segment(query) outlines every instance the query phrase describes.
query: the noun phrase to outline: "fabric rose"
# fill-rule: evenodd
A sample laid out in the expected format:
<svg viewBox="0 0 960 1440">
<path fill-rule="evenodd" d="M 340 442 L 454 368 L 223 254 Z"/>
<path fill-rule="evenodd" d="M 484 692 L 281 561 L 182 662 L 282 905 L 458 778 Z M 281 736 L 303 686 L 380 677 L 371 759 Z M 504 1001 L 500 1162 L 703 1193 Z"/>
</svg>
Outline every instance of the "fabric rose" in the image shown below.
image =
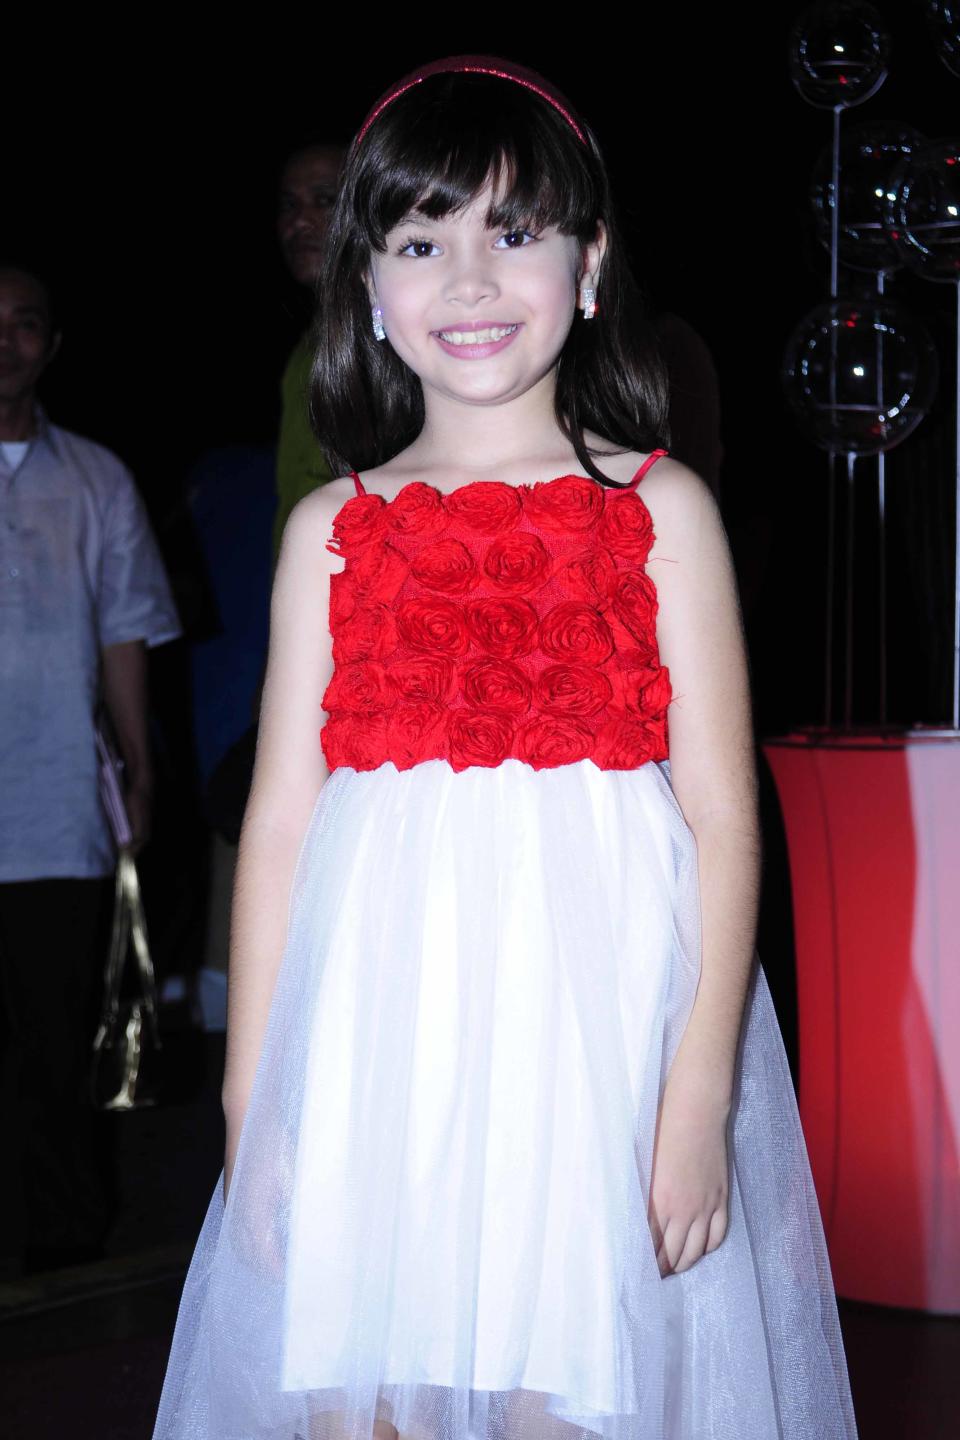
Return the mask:
<svg viewBox="0 0 960 1440">
<path fill-rule="evenodd" d="M 591 716 L 597 714 L 611 699 L 613 692 L 610 680 L 600 670 L 587 665 L 571 665 L 557 664 L 546 668 L 537 678 L 535 689 L 536 705 L 544 710 L 572 716 Z"/>
<path fill-rule="evenodd" d="M 479 647 L 497 659 L 512 659 L 529 653 L 536 645 L 538 622 L 537 611 L 526 600 L 510 597 L 492 597 L 467 603 L 465 614 L 466 624 L 470 634 Z"/>
<path fill-rule="evenodd" d="M 509 593 L 526 594 L 540 588 L 549 579 L 553 564 L 550 554 L 537 536 L 525 531 L 515 531 L 497 539 L 489 546 L 483 564 L 484 572 L 497 587 Z"/>
<path fill-rule="evenodd" d="M 386 759 L 386 717 L 382 715 L 367 717 L 345 713 L 331 716 L 320 731 L 321 745 L 328 768 L 332 771 L 340 766 L 349 766 L 359 771 L 377 769 Z"/>
<path fill-rule="evenodd" d="M 453 695 L 456 679 L 455 667 L 451 661 L 437 657 L 424 655 L 396 661 L 387 671 L 395 693 L 400 697 L 410 700 L 423 700 L 441 702 L 449 700 Z"/>
<path fill-rule="evenodd" d="M 411 565 L 411 574 L 422 586 L 448 594 L 462 595 L 475 587 L 478 581 L 478 573 L 476 563 L 469 549 L 457 539 L 445 538 L 426 544 L 419 552 Z"/>
<path fill-rule="evenodd" d="M 437 534 L 447 527 L 448 521 L 443 498 L 439 491 L 422 482 L 411 482 L 403 487 L 389 504 L 387 515 L 387 522 L 390 528 L 399 535 L 424 538 Z"/>
<path fill-rule="evenodd" d="M 381 604 L 358 607 L 350 617 L 340 626 L 333 638 L 333 657 L 335 664 L 342 664 L 357 660 L 368 659 L 380 660 L 386 657 L 397 647 L 397 629 L 392 612 Z"/>
<path fill-rule="evenodd" d="M 341 711 L 369 714 L 386 709 L 393 703 L 392 685 L 382 664 L 376 661 L 360 661 L 337 666 L 321 700 L 321 706 L 326 712 Z"/>
<path fill-rule="evenodd" d="M 593 733 L 589 726 L 573 718 L 545 715 L 528 721 L 522 728 L 517 739 L 517 756 L 536 769 L 573 763 L 587 758 L 593 746 Z"/>
<path fill-rule="evenodd" d="M 398 705 L 387 720 L 387 754 L 398 770 L 408 769 L 418 762 L 432 758 L 445 758 L 446 752 L 445 729 L 447 713 L 441 705 L 429 700 L 418 700 Z"/>
<path fill-rule="evenodd" d="M 601 729 L 595 740 L 592 758 L 600 769 L 636 769 L 651 760 L 667 758 L 664 743 L 664 728 L 662 722 L 644 721 L 627 718 L 616 718 L 607 722 Z"/>
<path fill-rule="evenodd" d="M 622 649 L 618 644 L 617 652 L 602 668 L 612 687 L 610 706 L 611 713 L 623 715 L 629 712 L 634 719 L 642 712 L 640 697 L 643 686 L 651 681 L 656 674 L 657 664 L 655 656 L 646 656 L 636 648 Z M 611 623 L 617 640 L 617 632 L 621 632 L 626 642 L 631 642 L 632 638 L 614 618 Z"/>
<path fill-rule="evenodd" d="M 606 603 L 616 583 L 617 573 L 615 564 L 607 551 L 599 547 L 575 557 L 567 563 L 563 576 L 565 587 L 571 598 L 593 605 Z"/>
<path fill-rule="evenodd" d="M 631 668 L 650 668 L 658 665 L 657 650 L 657 641 L 655 629 L 639 641 L 619 620 L 611 606 L 604 612 L 604 617 L 613 637 L 615 649 L 613 660 L 622 667 Z M 609 672 L 611 666 L 604 666 Z"/>
<path fill-rule="evenodd" d="M 352 562 L 351 570 L 355 586 L 360 595 L 392 605 L 407 576 L 409 567 L 405 558 L 392 546 L 385 541 L 371 544 L 363 549 Z"/>
<path fill-rule="evenodd" d="M 352 574 L 348 568 L 330 575 L 329 626 L 331 634 L 346 620 L 352 615 L 356 607 L 356 594 Z"/>
<path fill-rule="evenodd" d="M 650 645 L 656 633 L 656 617 L 658 609 L 657 593 L 654 584 L 643 571 L 629 571 L 622 574 L 618 580 L 611 599 L 611 607 L 614 614 L 638 642 Z"/>
<path fill-rule="evenodd" d="M 397 613 L 397 630 L 402 641 L 412 650 L 458 657 L 466 652 L 469 644 L 469 638 L 462 611 L 458 606 L 448 601 L 424 597 L 416 597 L 402 602 Z"/>
<path fill-rule="evenodd" d="M 460 686 L 467 705 L 475 709 L 511 714 L 522 714 L 529 709 L 532 689 L 530 680 L 519 666 L 507 660 L 480 660 L 463 663 L 460 668 Z"/>
<path fill-rule="evenodd" d="M 354 550 L 369 544 L 378 539 L 384 532 L 386 521 L 386 503 L 381 495 L 366 494 L 350 497 L 334 518 L 332 527 L 335 541 L 341 551 Z"/>
<path fill-rule="evenodd" d="M 472 766 L 496 767 L 508 756 L 513 741 L 514 727 L 513 721 L 504 715 L 468 709 L 450 711 L 448 728 L 449 762 L 456 772 Z"/>
<path fill-rule="evenodd" d="M 540 648 L 554 659 L 592 664 L 601 664 L 613 652 L 613 639 L 604 618 L 593 608 L 576 601 L 566 601 L 554 606 L 543 618 L 540 624 Z"/>
<path fill-rule="evenodd" d="M 498 534 L 516 525 L 520 519 L 522 503 L 519 489 L 501 482 L 491 481 L 477 481 L 462 486 L 444 498 L 448 515 L 466 528 L 484 535 Z"/>
<path fill-rule="evenodd" d="M 524 489 L 524 511 L 529 520 L 542 530 L 558 532 L 585 531 L 595 525 L 602 515 L 604 506 L 604 487 L 592 479 L 574 476 L 566 476 Z"/>
<path fill-rule="evenodd" d="M 656 751 L 654 759 L 669 759 L 669 708 L 663 713 L 646 722 L 648 730 L 656 737 Z"/>
<path fill-rule="evenodd" d="M 642 711 L 649 716 L 657 716 L 665 712 L 672 699 L 672 689 L 668 667 L 660 666 L 651 680 L 642 687 L 639 698 L 639 704 Z"/>
<path fill-rule="evenodd" d="M 645 563 L 653 543 L 654 535 L 651 516 L 643 500 L 633 492 L 622 494 L 612 494 L 608 496 L 600 529 L 603 541 L 615 555 L 636 564 Z"/>
</svg>

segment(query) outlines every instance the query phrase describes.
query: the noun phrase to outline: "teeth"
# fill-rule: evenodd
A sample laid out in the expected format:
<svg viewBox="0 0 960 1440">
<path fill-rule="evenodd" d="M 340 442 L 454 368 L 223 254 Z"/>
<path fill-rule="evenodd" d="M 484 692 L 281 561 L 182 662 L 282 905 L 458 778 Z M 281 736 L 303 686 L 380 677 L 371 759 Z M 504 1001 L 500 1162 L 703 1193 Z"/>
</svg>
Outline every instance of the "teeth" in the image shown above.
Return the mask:
<svg viewBox="0 0 960 1440">
<path fill-rule="evenodd" d="M 491 327 L 487 329 L 467 331 L 447 330 L 439 332 L 441 338 L 447 342 L 456 345 L 488 343 L 498 341 L 517 330 L 517 324 L 504 327 Z"/>
</svg>

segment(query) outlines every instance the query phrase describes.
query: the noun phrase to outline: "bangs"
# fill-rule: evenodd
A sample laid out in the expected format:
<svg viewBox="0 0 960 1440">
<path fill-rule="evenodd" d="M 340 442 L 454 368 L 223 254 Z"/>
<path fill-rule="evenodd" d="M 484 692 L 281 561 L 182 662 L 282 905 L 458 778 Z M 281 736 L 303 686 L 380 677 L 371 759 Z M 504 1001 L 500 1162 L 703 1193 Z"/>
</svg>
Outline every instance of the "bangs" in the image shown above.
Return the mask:
<svg viewBox="0 0 960 1440">
<path fill-rule="evenodd" d="M 386 234 L 414 211 L 436 221 L 465 208 L 489 186 L 493 191 L 485 222 L 493 229 L 556 227 L 562 233 L 591 239 L 603 208 L 594 159 L 564 119 L 527 90 L 485 76 L 459 75 L 413 87 L 390 106 L 371 129 L 355 159 L 354 217 L 370 249 L 384 251 Z"/>
</svg>

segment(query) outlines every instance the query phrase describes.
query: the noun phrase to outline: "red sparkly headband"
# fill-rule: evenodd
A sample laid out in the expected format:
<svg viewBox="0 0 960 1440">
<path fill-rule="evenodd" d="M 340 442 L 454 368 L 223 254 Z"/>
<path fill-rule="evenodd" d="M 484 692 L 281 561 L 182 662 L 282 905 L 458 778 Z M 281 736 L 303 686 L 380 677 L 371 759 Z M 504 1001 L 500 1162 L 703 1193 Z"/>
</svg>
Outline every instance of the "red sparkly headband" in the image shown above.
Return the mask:
<svg viewBox="0 0 960 1440">
<path fill-rule="evenodd" d="M 407 91 L 426 79 L 438 74 L 469 73 L 486 74 L 516 83 L 537 94 L 563 116 L 583 145 L 588 146 L 586 135 L 563 97 L 540 75 L 512 62 L 485 56 L 456 56 L 430 63 L 402 79 L 389 89 L 376 103 L 365 119 L 356 137 L 355 144 L 359 145 L 369 128 L 389 105 Z"/>
</svg>

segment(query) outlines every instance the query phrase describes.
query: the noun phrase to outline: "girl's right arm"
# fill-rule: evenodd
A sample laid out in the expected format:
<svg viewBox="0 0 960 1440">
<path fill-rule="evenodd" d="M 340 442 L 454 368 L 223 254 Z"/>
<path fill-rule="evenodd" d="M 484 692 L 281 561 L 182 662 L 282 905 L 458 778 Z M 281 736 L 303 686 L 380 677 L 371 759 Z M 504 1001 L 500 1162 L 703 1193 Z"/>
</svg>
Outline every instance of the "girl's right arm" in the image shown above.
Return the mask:
<svg viewBox="0 0 960 1440">
<path fill-rule="evenodd" d="M 334 667 L 328 621 L 330 576 L 343 568 L 343 560 L 326 549 L 334 517 L 348 495 L 336 480 L 311 493 L 296 506 L 286 524 L 271 599 L 269 652 L 261 704 L 254 771 L 239 842 L 231 917 L 228 992 L 226 1063 L 222 1096 L 226 1125 L 224 1197 L 228 1189 L 286 939 L 289 900 L 297 859 L 319 791 L 329 776 L 319 739 L 324 716 L 320 703 Z"/>
</svg>

